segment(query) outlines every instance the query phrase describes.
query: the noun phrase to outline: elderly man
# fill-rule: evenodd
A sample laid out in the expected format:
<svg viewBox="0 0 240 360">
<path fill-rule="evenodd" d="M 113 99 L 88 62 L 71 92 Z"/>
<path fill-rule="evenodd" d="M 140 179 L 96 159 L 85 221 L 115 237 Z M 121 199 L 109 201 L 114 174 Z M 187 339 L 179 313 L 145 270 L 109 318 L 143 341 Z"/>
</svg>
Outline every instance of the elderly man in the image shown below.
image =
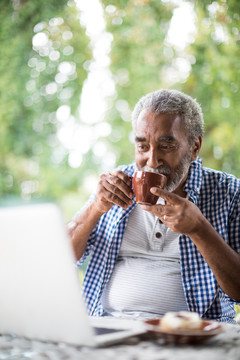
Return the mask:
<svg viewBox="0 0 240 360">
<path fill-rule="evenodd" d="M 91 254 L 83 285 L 83 290 L 90 315 L 134 316 L 159 317 L 169 311 L 188 310 L 198 312 L 201 317 L 215 319 L 221 321 L 231 321 L 234 317 L 234 303 L 240 300 L 240 180 L 229 174 L 203 167 L 199 154 L 202 142 L 203 128 L 203 118 L 200 106 L 194 99 L 178 91 L 162 89 L 148 94 L 139 100 L 133 112 L 133 126 L 135 134 L 135 163 L 101 175 L 96 193 L 68 225 L 69 233 L 79 266 Z M 156 205 L 140 205 L 136 204 L 129 177 L 136 169 L 153 171 L 166 175 L 167 179 L 166 189 L 152 188 L 151 192 L 160 197 Z"/>
</svg>

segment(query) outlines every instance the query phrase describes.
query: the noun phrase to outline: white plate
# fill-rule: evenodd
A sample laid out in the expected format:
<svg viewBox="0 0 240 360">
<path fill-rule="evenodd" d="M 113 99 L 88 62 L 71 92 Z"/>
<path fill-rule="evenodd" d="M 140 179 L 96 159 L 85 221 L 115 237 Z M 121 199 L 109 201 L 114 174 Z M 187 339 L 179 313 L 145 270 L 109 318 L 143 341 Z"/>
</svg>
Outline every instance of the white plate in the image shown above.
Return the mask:
<svg viewBox="0 0 240 360">
<path fill-rule="evenodd" d="M 209 339 L 210 338 L 219 334 L 223 331 L 222 325 L 215 321 L 208 321 L 202 320 L 202 328 L 199 330 L 183 330 L 165 331 L 161 330 L 161 319 L 151 319 L 145 321 L 146 326 L 149 333 L 153 334 L 158 337 L 163 338 L 166 342 L 171 343 L 185 344 L 196 343 L 200 343 Z"/>
</svg>

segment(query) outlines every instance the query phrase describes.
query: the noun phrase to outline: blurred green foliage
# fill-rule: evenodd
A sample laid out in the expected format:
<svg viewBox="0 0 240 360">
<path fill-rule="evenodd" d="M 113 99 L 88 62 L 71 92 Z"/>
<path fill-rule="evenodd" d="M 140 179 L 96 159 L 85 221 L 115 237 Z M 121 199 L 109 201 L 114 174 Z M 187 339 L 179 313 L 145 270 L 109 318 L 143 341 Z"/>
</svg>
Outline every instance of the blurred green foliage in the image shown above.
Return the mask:
<svg viewBox="0 0 240 360">
<path fill-rule="evenodd" d="M 240 2 L 231 0 L 233 1 L 223 1 L 213 2 L 209 7 L 209 2 L 205 1 L 201 2 L 197 2 L 196 9 L 197 15 L 197 35 L 193 44 L 190 45 L 186 51 L 194 56 L 195 62 L 192 66 L 191 74 L 181 88 L 185 91 L 198 99 L 202 106 L 205 117 L 205 133 L 204 146 L 202 152 L 202 156 L 207 166 L 233 173 L 239 177 L 240 173 L 239 160 L 240 162 L 240 145 L 238 137 L 240 130 L 240 125 L 239 121 L 240 113 L 239 98 L 240 76 L 240 64 L 239 60 L 240 54 L 240 24 L 239 20 L 240 12 Z"/>
<path fill-rule="evenodd" d="M 0 16 L 0 41 L 1 45 L 0 70 L 0 204 L 19 202 L 54 200 L 59 203 L 67 220 L 84 203 L 94 185 L 98 174 L 106 169 L 105 156 L 93 145 L 105 145 L 105 154 L 113 154 L 112 166 L 130 162 L 134 159 L 134 147 L 131 138 L 131 111 L 139 98 L 148 92 L 161 88 L 175 88 L 184 91 L 198 100 L 202 106 L 206 123 L 204 143 L 201 155 L 206 166 L 234 173 L 239 178 L 240 144 L 238 139 L 240 107 L 238 99 L 240 82 L 240 24 L 239 20 L 240 4 L 238 0 L 224 1 L 184 1 L 194 8 L 196 31 L 183 49 L 168 41 L 168 33 L 172 19 L 180 2 L 153 0 L 102 0 L 106 29 L 112 36 L 110 54 L 110 68 L 115 87 L 115 93 L 107 98 L 107 109 L 103 124 L 108 131 L 100 131 L 99 123 L 85 123 L 79 115 L 80 98 L 84 82 L 90 73 L 94 58 L 91 40 L 80 18 L 81 13 L 75 1 L 55 0 L 2 0 Z M 76 128 L 75 135 L 81 134 L 90 148 L 83 152 L 79 166 L 72 166 L 69 160 L 73 146 L 65 144 L 61 136 L 66 135 L 71 124 Z M 178 26 L 183 27 L 186 20 L 183 16 Z M 91 103 L 93 108 L 96 99 L 92 98 Z M 99 131 L 99 138 L 92 136 Z"/>
<path fill-rule="evenodd" d="M 240 306 L 238 305 L 234 305 L 235 311 L 236 312 L 235 321 L 240 324 Z"/>
<path fill-rule="evenodd" d="M 77 112 L 82 87 L 88 73 L 83 64 L 92 57 L 91 51 L 88 45 L 89 40 L 79 22 L 78 11 L 74 2 L 62 0 L 58 1 L 6 1 L 1 2 L 0 20 L 1 24 L 0 39 L 1 43 L 0 78 L 1 105 L 0 110 L 0 142 L 1 146 L 0 159 L 0 194 L 2 200 L 21 197 L 25 202 L 31 199 L 56 200 L 64 196 L 66 192 L 75 191 L 79 183 L 79 173 L 68 166 L 67 159 L 67 152 L 55 134 L 60 125 L 56 117 L 56 110 L 63 105 L 67 105 L 73 115 Z M 34 36 L 40 45 L 34 47 Z"/>
</svg>

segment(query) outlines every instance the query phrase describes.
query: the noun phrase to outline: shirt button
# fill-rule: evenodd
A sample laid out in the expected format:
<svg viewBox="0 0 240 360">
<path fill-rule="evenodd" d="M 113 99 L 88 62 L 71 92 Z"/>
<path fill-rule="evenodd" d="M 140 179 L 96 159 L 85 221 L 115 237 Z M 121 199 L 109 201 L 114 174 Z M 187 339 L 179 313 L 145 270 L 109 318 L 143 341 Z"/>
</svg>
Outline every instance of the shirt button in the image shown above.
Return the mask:
<svg viewBox="0 0 240 360">
<path fill-rule="evenodd" d="M 162 236 L 163 235 L 159 232 L 156 232 L 155 236 L 157 237 L 155 238 L 161 238 Z"/>
</svg>

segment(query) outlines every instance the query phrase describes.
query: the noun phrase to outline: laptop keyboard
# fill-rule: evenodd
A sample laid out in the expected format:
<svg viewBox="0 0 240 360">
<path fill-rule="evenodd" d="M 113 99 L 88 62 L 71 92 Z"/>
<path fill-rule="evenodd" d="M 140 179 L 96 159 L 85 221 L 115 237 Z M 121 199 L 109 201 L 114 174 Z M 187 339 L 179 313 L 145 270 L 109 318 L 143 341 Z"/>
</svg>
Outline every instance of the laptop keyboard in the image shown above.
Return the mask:
<svg viewBox="0 0 240 360">
<path fill-rule="evenodd" d="M 96 335 L 100 335 L 112 333 L 124 331 L 121 329 L 114 329 L 108 328 L 94 327 L 94 330 Z"/>
</svg>

